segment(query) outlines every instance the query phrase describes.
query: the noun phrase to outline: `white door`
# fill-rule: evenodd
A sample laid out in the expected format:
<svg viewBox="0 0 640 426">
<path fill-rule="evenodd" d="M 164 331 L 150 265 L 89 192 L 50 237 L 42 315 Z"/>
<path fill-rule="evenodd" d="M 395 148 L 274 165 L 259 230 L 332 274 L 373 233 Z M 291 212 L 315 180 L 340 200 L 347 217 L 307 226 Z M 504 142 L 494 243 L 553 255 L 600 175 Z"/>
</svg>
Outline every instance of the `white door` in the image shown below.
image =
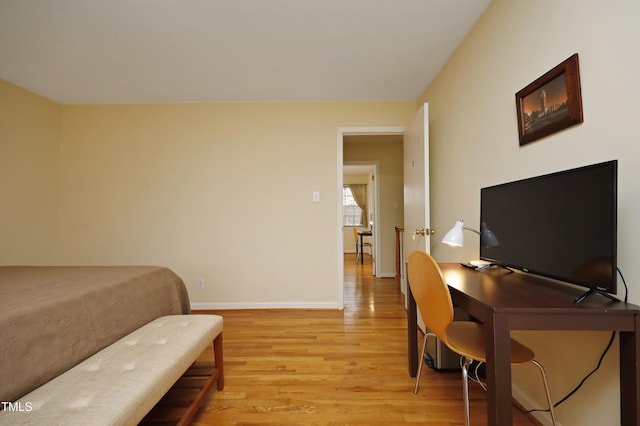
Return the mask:
<svg viewBox="0 0 640 426">
<path fill-rule="evenodd" d="M 429 143 L 428 120 L 428 104 L 425 103 L 407 127 L 404 133 L 404 224 L 403 257 L 402 267 L 406 272 L 406 265 L 409 254 L 415 250 L 430 252 L 430 234 L 429 189 Z M 401 288 L 406 295 L 406 273 L 402 273 Z M 424 330 L 422 319 L 418 316 L 418 324 Z"/>
</svg>

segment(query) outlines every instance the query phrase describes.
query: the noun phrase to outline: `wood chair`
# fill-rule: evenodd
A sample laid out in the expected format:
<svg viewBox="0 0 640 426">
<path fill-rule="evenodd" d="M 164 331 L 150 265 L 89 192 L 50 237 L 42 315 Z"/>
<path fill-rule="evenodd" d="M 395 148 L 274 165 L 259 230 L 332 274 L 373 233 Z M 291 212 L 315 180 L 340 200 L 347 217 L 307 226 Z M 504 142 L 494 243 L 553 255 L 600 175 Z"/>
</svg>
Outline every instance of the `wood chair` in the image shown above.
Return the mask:
<svg viewBox="0 0 640 426">
<path fill-rule="evenodd" d="M 352 230 L 353 228 L 354 239 L 356 247 L 356 259 L 355 261 L 357 265 L 359 257 L 359 256 L 364 254 L 364 253 L 360 253 L 360 247 L 359 236 L 357 228 L 353 227 Z M 362 251 L 364 252 L 364 247 L 369 247 L 370 252 L 371 252 L 372 244 L 371 242 L 367 242 L 363 241 L 362 247 Z"/>
<path fill-rule="evenodd" d="M 417 394 L 423 361 L 429 337 L 437 337 L 450 349 L 462 357 L 462 367 L 463 391 L 466 426 L 470 424 L 469 414 L 468 369 L 472 361 L 486 362 L 485 336 L 483 324 L 471 321 L 454 321 L 454 311 L 450 293 L 437 263 L 428 253 L 421 251 L 415 251 L 410 254 L 408 261 L 408 276 L 410 288 L 428 331 L 425 336 L 423 348 L 419 360 L 419 366 L 413 393 Z M 538 367 L 541 373 L 552 422 L 557 425 L 553 405 L 550 395 L 546 374 L 541 364 L 534 359 L 535 354 L 532 350 L 515 340 L 511 338 L 511 365 L 524 365 L 532 363 Z"/>
</svg>

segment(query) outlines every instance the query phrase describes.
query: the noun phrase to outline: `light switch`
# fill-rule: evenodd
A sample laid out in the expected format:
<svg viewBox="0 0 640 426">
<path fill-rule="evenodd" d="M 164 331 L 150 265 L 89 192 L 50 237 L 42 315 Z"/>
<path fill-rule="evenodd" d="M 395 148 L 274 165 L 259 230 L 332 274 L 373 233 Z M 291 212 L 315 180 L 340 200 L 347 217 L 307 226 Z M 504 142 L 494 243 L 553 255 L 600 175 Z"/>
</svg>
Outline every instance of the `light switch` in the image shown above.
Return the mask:
<svg viewBox="0 0 640 426">
<path fill-rule="evenodd" d="M 320 202 L 320 192 L 318 191 L 314 191 L 312 196 L 313 200 L 313 202 Z"/>
</svg>

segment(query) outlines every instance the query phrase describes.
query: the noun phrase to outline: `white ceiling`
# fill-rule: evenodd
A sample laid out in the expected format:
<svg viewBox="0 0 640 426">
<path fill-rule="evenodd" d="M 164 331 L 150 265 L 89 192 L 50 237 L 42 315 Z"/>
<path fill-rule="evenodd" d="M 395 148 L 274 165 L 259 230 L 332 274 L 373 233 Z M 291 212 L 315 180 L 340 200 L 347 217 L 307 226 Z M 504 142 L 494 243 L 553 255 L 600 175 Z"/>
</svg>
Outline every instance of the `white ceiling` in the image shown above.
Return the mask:
<svg viewBox="0 0 640 426">
<path fill-rule="evenodd" d="M 489 4 L 491 0 L 0 0 L 0 78 L 63 104 L 140 103 L 239 101 L 327 101 L 416 100 Z"/>
</svg>

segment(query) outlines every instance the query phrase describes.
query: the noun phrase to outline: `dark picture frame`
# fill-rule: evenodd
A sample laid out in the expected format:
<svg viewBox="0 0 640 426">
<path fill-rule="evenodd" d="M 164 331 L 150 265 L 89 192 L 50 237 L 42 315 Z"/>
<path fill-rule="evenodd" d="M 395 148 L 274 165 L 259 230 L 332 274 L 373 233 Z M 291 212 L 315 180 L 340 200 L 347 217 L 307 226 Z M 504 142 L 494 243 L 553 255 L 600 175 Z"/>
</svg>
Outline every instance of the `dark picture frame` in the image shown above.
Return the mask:
<svg viewBox="0 0 640 426">
<path fill-rule="evenodd" d="M 576 53 L 516 93 L 516 103 L 520 146 L 522 146 L 566 128 L 583 122 L 583 115 L 579 71 L 578 54 Z"/>
</svg>

